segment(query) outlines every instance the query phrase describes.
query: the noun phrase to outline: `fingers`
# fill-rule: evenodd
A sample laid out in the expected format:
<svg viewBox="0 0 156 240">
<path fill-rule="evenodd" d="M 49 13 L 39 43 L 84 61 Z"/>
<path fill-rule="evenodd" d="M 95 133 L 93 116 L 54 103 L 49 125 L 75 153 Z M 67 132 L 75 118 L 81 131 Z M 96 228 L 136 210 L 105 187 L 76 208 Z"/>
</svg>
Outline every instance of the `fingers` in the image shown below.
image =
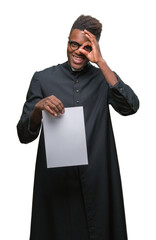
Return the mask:
<svg viewBox="0 0 156 240">
<path fill-rule="evenodd" d="M 64 113 L 65 109 L 64 111 L 64 106 L 62 102 L 57 98 L 53 95 L 49 97 L 50 102 L 51 100 L 52 105 L 52 109 L 54 109 L 57 114 L 62 113 Z"/>
<path fill-rule="evenodd" d="M 84 30 L 84 33 L 87 38 L 93 43 L 95 43 L 97 41 L 95 36 L 90 32 L 86 30 Z"/>
<path fill-rule="evenodd" d="M 91 47 L 92 45 L 93 44 L 89 41 L 86 41 L 80 48 L 85 49 L 87 46 Z"/>
<path fill-rule="evenodd" d="M 57 98 L 53 95 L 49 97 L 48 98 L 48 105 L 49 103 L 48 107 L 54 112 L 55 112 L 55 116 L 58 115 L 63 114 L 65 112 L 63 103 Z"/>
<path fill-rule="evenodd" d="M 56 112 L 49 107 L 49 105 L 45 105 L 44 110 L 45 110 L 51 114 L 56 117 L 57 116 L 58 116 Z"/>
<path fill-rule="evenodd" d="M 84 55 L 85 55 L 86 58 L 90 57 L 89 56 L 89 52 L 84 49 L 80 48 L 82 49 L 79 49 L 79 52 Z"/>
<path fill-rule="evenodd" d="M 43 110 L 45 110 L 51 114 L 56 117 L 57 116 L 64 113 L 65 111 L 63 103 L 57 98 L 53 95 L 51 96 L 50 96 L 41 100 L 37 105 L 38 109 Z"/>
<path fill-rule="evenodd" d="M 90 41 L 88 41 L 84 43 L 79 49 L 79 51 L 87 57 L 88 55 L 92 50 L 92 45 Z"/>
<path fill-rule="evenodd" d="M 83 32 L 86 37 L 89 40 L 86 42 L 90 42 L 90 47 L 91 45 L 92 51 L 89 53 L 85 52 L 84 50 L 80 50 L 80 52 L 86 56 L 89 60 L 90 61 L 94 63 L 96 63 L 100 61 L 98 60 L 103 58 L 102 57 L 99 44 L 96 38 L 93 34 L 86 30 L 83 31 Z"/>
</svg>

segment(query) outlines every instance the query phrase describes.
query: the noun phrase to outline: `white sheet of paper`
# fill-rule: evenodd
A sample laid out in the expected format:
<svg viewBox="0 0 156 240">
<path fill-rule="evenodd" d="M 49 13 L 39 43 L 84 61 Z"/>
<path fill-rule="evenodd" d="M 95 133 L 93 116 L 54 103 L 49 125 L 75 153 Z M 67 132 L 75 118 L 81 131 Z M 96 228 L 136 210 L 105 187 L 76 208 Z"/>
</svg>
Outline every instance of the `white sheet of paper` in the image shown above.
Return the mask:
<svg viewBox="0 0 156 240">
<path fill-rule="evenodd" d="M 65 108 L 65 113 L 57 117 L 55 117 L 45 111 L 42 111 L 43 119 L 44 136 L 45 140 L 45 144 L 47 163 L 48 168 L 58 167 L 71 166 L 80 165 L 84 165 L 88 164 L 87 148 L 86 141 L 85 129 L 84 118 L 83 107 L 71 107 L 69 108 Z"/>
</svg>

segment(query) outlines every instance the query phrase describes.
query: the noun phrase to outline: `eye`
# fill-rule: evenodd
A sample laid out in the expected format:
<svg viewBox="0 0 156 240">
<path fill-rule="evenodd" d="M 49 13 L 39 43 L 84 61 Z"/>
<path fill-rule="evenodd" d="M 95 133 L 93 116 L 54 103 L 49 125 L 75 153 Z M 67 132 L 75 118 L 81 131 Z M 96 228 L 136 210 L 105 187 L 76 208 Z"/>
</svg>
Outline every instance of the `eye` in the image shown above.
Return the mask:
<svg viewBox="0 0 156 240">
<path fill-rule="evenodd" d="M 72 46 L 76 46 L 79 45 L 75 42 L 71 42 Z"/>
<path fill-rule="evenodd" d="M 79 46 L 77 42 L 72 42 L 71 40 L 70 45 L 72 49 L 78 49 Z"/>
<path fill-rule="evenodd" d="M 92 50 L 91 46 L 87 45 L 89 46 L 85 46 L 84 49 L 89 52 L 93 51 Z"/>
</svg>

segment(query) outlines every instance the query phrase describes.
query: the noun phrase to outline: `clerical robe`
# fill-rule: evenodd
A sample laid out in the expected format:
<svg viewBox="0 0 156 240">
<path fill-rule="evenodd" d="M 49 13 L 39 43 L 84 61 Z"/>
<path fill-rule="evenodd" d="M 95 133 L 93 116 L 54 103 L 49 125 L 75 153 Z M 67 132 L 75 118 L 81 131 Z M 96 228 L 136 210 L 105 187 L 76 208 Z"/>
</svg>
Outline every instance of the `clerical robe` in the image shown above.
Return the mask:
<svg viewBox="0 0 156 240">
<path fill-rule="evenodd" d="M 31 81 L 28 91 L 22 114 L 17 126 L 18 134 L 19 138 L 22 143 L 28 143 L 36 139 L 40 133 L 36 164 L 33 197 L 31 227 L 30 240 L 127 240 L 127 233 L 121 181 L 117 155 L 113 132 L 110 115 L 109 104 L 119 113 L 125 116 L 133 114 L 139 109 L 139 101 L 136 95 L 130 87 L 124 83 L 116 73 L 118 83 L 113 86 L 109 85 L 100 69 L 95 67 L 89 63 L 82 71 L 73 71 L 68 63 L 66 62 L 35 73 Z M 62 101 L 65 107 L 72 107 L 83 106 L 84 112 L 88 159 L 88 165 L 68 167 L 51 168 L 47 168 L 46 160 L 44 136 L 42 123 L 36 131 L 31 131 L 30 126 L 30 115 L 36 103 L 42 99 L 53 95 Z"/>
</svg>

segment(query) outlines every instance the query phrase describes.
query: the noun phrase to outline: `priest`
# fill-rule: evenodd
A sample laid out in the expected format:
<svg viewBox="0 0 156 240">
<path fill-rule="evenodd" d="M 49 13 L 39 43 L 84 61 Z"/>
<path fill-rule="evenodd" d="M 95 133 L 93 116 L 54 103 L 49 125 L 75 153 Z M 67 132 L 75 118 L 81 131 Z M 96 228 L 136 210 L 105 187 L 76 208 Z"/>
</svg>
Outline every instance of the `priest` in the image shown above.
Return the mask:
<svg viewBox="0 0 156 240">
<path fill-rule="evenodd" d="M 130 115 L 136 113 L 139 107 L 139 102 L 138 98 L 131 88 L 123 82 L 117 74 L 107 64 L 100 50 L 99 41 L 102 29 L 102 24 L 96 19 L 90 16 L 81 15 L 74 23 L 71 29 L 69 36 L 67 50 L 67 61 L 62 63 L 37 72 L 33 75 L 27 95 L 22 114 L 17 126 L 18 135 L 21 143 L 29 143 L 37 138 L 40 132 L 39 143 L 36 164 L 34 186 L 31 225 L 30 240 L 127 240 L 127 233 L 120 173 L 109 108 L 109 104 L 120 114 L 124 116 Z M 66 114 L 65 108 L 83 106 L 84 112 L 88 159 L 88 165 L 53 168 L 47 168 L 46 160 L 44 136 L 42 125 L 42 109 L 56 117 L 61 114 Z"/>
</svg>

